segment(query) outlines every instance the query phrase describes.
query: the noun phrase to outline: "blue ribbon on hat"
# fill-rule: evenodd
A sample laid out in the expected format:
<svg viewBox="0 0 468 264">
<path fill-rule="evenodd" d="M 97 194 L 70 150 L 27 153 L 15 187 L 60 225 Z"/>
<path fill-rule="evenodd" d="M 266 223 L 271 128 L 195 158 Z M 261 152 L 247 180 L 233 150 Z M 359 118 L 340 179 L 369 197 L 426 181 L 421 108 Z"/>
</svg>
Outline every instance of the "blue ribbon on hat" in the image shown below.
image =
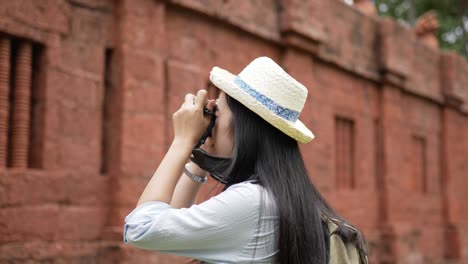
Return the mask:
<svg viewBox="0 0 468 264">
<path fill-rule="evenodd" d="M 254 98 L 264 106 L 275 114 L 282 118 L 292 122 L 296 122 L 298 118 L 300 113 L 294 110 L 283 107 L 261 93 L 254 89 L 247 83 L 238 76 L 234 79 L 234 83 L 236 84 L 244 91 Z"/>
</svg>

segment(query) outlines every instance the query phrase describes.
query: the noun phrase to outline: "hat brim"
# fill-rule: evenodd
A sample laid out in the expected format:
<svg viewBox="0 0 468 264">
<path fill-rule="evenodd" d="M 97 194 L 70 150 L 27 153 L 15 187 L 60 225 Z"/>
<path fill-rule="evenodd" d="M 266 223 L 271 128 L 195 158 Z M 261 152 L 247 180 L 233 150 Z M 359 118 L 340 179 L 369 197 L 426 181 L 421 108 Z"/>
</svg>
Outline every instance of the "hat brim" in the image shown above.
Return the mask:
<svg viewBox="0 0 468 264">
<path fill-rule="evenodd" d="M 307 143 L 314 139 L 314 135 L 299 119 L 294 122 L 286 120 L 274 114 L 262 104 L 250 95 L 242 90 L 233 80 L 238 76 L 218 67 L 214 67 L 210 74 L 210 80 L 214 85 L 261 117 L 269 123 L 284 133 L 301 143 Z"/>
</svg>

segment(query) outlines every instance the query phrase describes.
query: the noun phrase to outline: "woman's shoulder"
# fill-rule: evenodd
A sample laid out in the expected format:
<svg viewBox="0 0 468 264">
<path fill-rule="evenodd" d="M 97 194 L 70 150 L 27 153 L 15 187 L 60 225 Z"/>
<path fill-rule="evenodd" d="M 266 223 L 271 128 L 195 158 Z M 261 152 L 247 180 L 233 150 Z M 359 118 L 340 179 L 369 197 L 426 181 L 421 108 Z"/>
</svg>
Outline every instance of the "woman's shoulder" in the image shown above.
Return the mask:
<svg viewBox="0 0 468 264">
<path fill-rule="evenodd" d="M 250 203 L 261 200 L 260 199 L 263 187 L 250 181 L 238 183 L 230 186 L 224 191 L 218 195 L 218 196 L 239 202 L 245 202 Z"/>
<path fill-rule="evenodd" d="M 262 186 L 256 183 L 254 182 L 256 181 L 246 181 L 238 183 L 237 183 L 230 186 L 226 189 L 226 191 L 231 190 L 231 191 L 234 190 L 244 192 L 250 193 L 249 192 L 255 193 L 262 192 L 260 191 L 264 188 Z"/>
<path fill-rule="evenodd" d="M 275 203 L 272 195 L 267 191 L 265 187 L 259 184 L 254 181 L 246 181 L 239 183 L 235 184 L 227 188 L 223 193 L 229 196 L 233 199 L 241 203 L 247 203 L 247 207 L 258 207 L 262 205 L 265 207 L 275 208 Z"/>
</svg>

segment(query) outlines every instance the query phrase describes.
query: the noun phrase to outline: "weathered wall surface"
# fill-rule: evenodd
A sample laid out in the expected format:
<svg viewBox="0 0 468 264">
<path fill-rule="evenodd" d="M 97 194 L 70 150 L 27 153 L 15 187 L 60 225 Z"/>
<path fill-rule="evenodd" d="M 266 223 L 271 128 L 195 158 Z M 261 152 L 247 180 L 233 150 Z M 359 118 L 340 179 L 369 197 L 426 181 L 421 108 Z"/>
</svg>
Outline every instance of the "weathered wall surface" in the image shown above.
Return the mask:
<svg viewBox="0 0 468 264">
<path fill-rule="evenodd" d="M 255 57 L 268 56 L 280 63 L 286 70 L 309 88 L 309 96 L 301 119 L 316 134 L 316 139 L 301 148 L 313 181 L 337 210 L 361 229 L 369 240 L 372 263 L 442 263 L 452 259 L 457 263 L 468 263 L 468 195 L 466 191 L 468 168 L 468 62 L 458 55 L 431 48 L 417 38 L 413 31 L 390 20 L 367 15 L 337 0 L 194 1 L 184 0 L 59 0 L 25 1 L 3 1 L 0 5 L 0 242 L 0 263 L 36 262 L 171 263 L 179 258 L 130 248 L 121 242 L 124 217 L 133 209 L 140 194 L 164 154 L 171 139 L 170 117 L 180 104 L 184 94 L 202 88 L 210 89 L 208 74 L 212 66 L 217 65 L 236 73 Z M 206 185 L 203 198 L 211 188 Z"/>
</svg>

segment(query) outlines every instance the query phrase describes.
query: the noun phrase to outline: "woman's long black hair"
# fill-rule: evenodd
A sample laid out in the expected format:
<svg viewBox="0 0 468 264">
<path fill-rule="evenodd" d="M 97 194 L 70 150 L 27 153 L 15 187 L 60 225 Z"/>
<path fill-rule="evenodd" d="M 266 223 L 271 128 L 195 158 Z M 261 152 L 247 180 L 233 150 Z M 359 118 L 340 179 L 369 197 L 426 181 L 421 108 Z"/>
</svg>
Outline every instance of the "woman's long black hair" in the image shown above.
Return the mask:
<svg viewBox="0 0 468 264">
<path fill-rule="evenodd" d="M 332 209 L 311 182 L 299 149 L 298 142 L 277 129 L 234 99 L 226 94 L 227 103 L 233 114 L 232 126 L 234 135 L 233 161 L 226 175 L 228 183 L 225 187 L 248 180 L 254 180 L 268 191 L 274 197 L 279 215 L 279 231 L 277 263 L 297 264 L 302 263 L 327 264 L 329 255 L 324 234 L 328 234 L 323 223 L 327 220 L 332 221 L 338 225 L 337 232 L 345 243 L 353 243 L 358 250 L 363 264 L 367 251 L 367 244 L 361 232 L 349 224 Z"/>
</svg>

